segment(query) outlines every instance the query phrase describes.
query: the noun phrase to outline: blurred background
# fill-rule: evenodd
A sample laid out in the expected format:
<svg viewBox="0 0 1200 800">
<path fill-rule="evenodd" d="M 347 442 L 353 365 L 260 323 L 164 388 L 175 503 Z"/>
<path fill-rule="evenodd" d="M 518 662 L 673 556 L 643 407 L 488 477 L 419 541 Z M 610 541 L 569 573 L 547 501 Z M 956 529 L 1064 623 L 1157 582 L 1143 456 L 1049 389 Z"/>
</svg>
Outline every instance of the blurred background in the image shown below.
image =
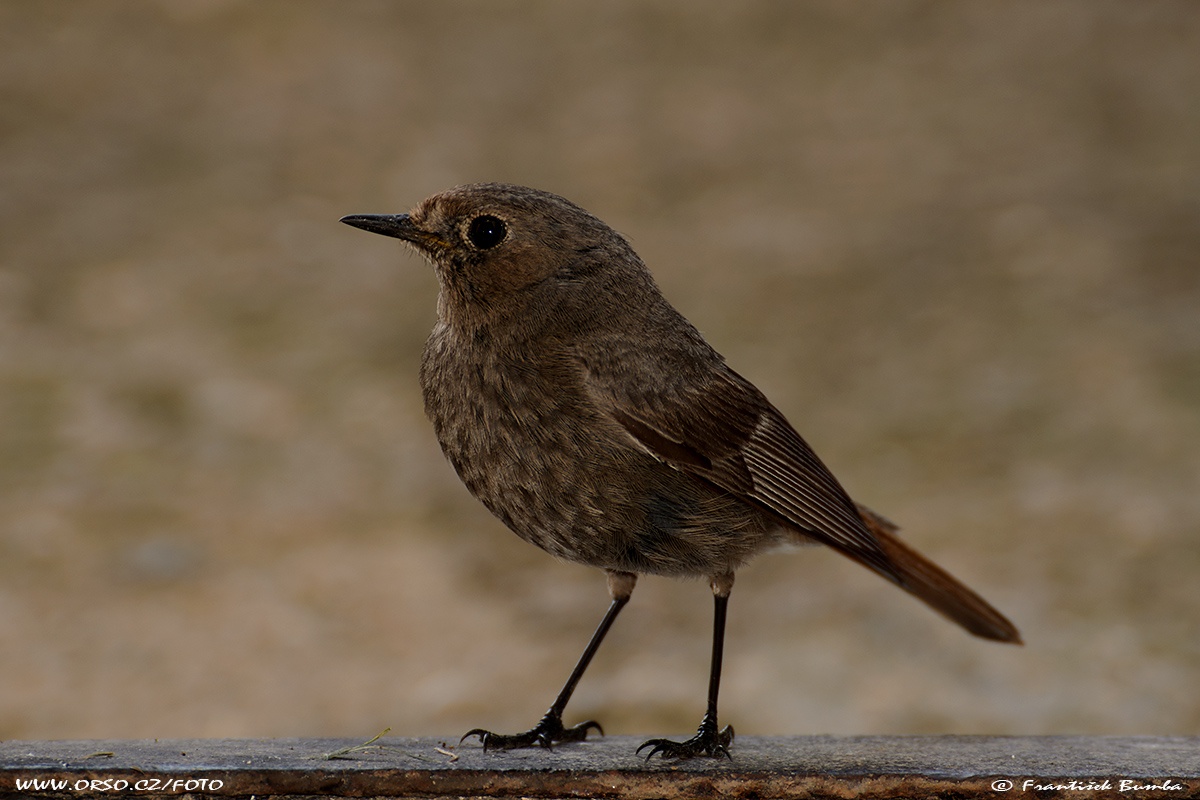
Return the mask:
<svg viewBox="0 0 1200 800">
<path fill-rule="evenodd" d="M 554 190 L 591 210 L 630 238 L 672 301 L 786 413 L 855 497 L 900 523 L 908 540 L 1011 615 L 1028 642 L 1020 649 L 975 640 L 831 550 L 767 556 L 740 572 L 732 601 L 721 714 L 743 734 L 1007 733 L 1200 734 L 1200 7 L 1190 1 L 882 2 L 249 2 L 222 1 L 29 3 L 0 1 L 0 738 L 373 735 L 378 732 L 455 737 L 474 725 L 510 732 L 530 727 L 550 703 L 608 602 L 601 573 L 556 561 L 517 539 L 473 501 L 440 456 L 416 386 L 419 352 L 435 315 L 433 272 L 399 244 L 337 224 L 343 213 L 399 212 L 451 184 L 498 179 Z M 577 692 L 566 722 L 597 716 L 611 734 L 688 733 L 700 719 L 707 676 L 712 602 L 705 584 L 646 578 Z"/>
</svg>

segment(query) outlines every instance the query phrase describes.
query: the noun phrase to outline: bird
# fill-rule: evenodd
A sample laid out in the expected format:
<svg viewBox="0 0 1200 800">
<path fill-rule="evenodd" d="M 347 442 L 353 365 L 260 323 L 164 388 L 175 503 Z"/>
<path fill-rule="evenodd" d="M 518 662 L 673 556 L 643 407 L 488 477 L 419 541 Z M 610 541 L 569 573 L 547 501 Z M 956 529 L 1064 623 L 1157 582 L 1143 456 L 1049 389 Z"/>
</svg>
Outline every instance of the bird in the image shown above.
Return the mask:
<svg viewBox="0 0 1200 800">
<path fill-rule="evenodd" d="M 407 214 L 348 214 L 341 223 L 406 242 L 432 265 L 439 284 L 436 322 L 423 351 L 419 377 L 425 408 L 442 451 L 470 493 L 519 537 L 556 557 L 604 570 L 611 601 L 554 703 L 530 730 L 511 735 L 475 727 L 461 738 L 477 737 L 485 751 L 579 742 L 602 727 L 593 719 L 567 727 L 562 716 L 577 684 L 642 575 L 707 578 L 714 599 L 712 647 L 706 709 L 695 735 L 682 741 L 653 737 L 635 751 L 668 759 L 730 756 L 734 728 L 719 726 L 717 712 L 727 608 L 736 570 L 757 554 L 785 545 L 822 544 L 879 574 L 979 638 L 1021 644 L 1018 628 L 981 597 L 899 539 L 895 523 L 855 502 L 786 418 L 755 385 L 738 373 L 666 299 L 626 238 L 577 204 L 550 192 L 506 183 L 476 183 L 452 187 L 420 202 Z"/>
</svg>

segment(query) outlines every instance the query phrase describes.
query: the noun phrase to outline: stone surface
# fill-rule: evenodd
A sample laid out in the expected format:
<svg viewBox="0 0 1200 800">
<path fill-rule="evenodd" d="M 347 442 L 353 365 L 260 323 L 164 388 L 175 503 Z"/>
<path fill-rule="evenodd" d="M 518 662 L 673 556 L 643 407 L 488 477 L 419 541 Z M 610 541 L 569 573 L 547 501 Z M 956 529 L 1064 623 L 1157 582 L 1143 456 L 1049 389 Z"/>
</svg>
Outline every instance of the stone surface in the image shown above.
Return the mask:
<svg viewBox="0 0 1200 800">
<path fill-rule="evenodd" d="M 275 739 L 20 741 L 0 742 L 0 794 L 26 796 L 194 796 L 351 797 L 602 797 L 616 798 L 729 797 L 758 798 L 857 797 L 881 798 L 962 797 L 1200 797 L 1200 737 L 829 737 L 745 737 L 737 740 L 732 760 L 646 761 L 633 753 L 641 739 L 622 735 L 554 749 L 483 753 L 478 745 L 445 743 L 435 739 L 388 737 L 369 744 L 343 739 Z"/>
</svg>

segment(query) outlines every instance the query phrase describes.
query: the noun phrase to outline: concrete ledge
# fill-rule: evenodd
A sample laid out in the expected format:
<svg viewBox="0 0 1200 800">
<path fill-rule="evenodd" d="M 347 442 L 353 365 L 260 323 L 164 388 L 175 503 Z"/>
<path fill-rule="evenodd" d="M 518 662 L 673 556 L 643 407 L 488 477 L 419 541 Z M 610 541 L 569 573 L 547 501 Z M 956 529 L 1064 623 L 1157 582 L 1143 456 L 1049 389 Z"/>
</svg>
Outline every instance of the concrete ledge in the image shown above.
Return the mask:
<svg viewBox="0 0 1200 800">
<path fill-rule="evenodd" d="M 45 797 L 195 797 L 216 796 L 430 798 L 444 797 L 617 798 L 917 798 L 944 797 L 1200 798 L 1200 737 L 843 737 L 738 737 L 732 760 L 644 761 L 633 753 L 644 737 L 616 736 L 545 750 L 484 753 L 473 741 L 459 746 L 435 739 L 387 737 L 365 746 L 360 741 L 335 739 L 217 740 L 10 741 L 0 743 L 0 796 Z"/>
</svg>

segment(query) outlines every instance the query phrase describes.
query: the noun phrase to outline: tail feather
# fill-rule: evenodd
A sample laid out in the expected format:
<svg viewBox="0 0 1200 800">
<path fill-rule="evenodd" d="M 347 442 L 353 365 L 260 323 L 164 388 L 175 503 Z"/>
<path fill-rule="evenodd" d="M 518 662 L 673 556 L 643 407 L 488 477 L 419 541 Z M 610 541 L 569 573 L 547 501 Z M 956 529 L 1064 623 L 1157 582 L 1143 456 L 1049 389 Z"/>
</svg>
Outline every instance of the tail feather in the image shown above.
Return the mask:
<svg viewBox="0 0 1200 800">
<path fill-rule="evenodd" d="M 858 511 L 868 529 L 874 534 L 900 579 L 898 585 L 974 635 L 987 639 L 1016 644 L 1022 643 L 1019 631 L 1008 619 L 977 594 L 936 565 L 906 545 L 896 536 L 897 526 L 864 506 L 858 505 Z"/>
</svg>

